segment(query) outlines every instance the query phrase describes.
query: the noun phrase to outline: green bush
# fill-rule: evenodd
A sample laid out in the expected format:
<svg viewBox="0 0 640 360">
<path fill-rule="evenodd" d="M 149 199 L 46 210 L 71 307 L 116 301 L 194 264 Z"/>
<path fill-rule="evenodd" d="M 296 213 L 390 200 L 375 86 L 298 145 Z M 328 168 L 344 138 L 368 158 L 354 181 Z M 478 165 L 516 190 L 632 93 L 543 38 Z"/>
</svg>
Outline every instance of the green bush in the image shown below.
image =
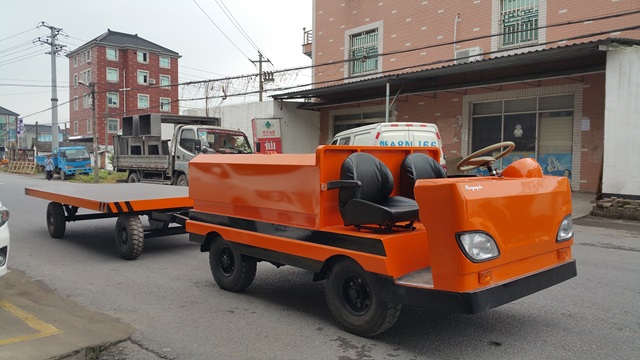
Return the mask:
<svg viewBox="0 0 640 360">
<path fill-rule="evenodd" d="M 122 182 L 126 180 L 127 174 L 126 172 L 118 172 L 102 170 L 99 170 L 99 183 L 111 183 Z M 76 175 L 68 180 L 74 182 L 89 183 L 94 183 L 94 173 L 87 175 Z"/>
</svg>

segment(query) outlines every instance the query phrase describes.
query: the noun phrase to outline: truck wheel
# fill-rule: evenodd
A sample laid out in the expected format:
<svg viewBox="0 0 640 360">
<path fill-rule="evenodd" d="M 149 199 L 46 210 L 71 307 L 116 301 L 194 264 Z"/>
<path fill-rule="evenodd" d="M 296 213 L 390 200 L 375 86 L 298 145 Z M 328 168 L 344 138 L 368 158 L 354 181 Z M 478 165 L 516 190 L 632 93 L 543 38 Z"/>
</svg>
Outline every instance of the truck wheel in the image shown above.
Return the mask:
<svg viewBox="0 0 640 360">
<path fill-rule="evenodd" d="M 382 299 L 380 288 L 374 276 L 352 260 L 344 260 L 337 263 L 329 272 L 325 286 L 325 296 L 331 312 L 338 323 L 347 331 L 359 336 L 368 337 L 382 333 L 395 323 L 401 310 L 401 304 L 388 303 Z"/>
<path fill-rule="evenodd" d="M 228 242 L 220 240 L 212 244 L 210 248 L 209 259 L 211 271 L 215 281 L 221 289 L 234 292 L 238 292 L 243 290 L 250 286 L 255 277 L 257 264 L 255 260 L 249 260 L 243 259 L 242 255 L 232 249 Z"/>
<path fill-rule="evenodd" d="M 64 235 L 66 228 L 66 219 L 64 209 L 61 203 L 54 202 L 50 202 L 47 207 L 46 215 L 47 221 L 47 225 L 49 233 L 52 238 L 60 238 Z"/>
<path fill-rule="evenodd" d="M 63 181 L 67 179 L 68 177 L 66 173 L 64 171 L 60 171 L 60 174 L 59 172 L 61 180 L 63 180 Z"/>
<path fill-rule="evenodd" d="M 176 182 L 176 185 L 179 186 L 188 186 L 188 179 L 186 175 L 185 174 L 181 174 L 178 178 Z"/>
<path fill-rule="evenodd" d="M 139 257 L 142 252 L 144 245 L 144 234 L 142 224 L 140 218 L 136 215 L 125 215 L 123 214 L 118 217 L 116 224 L 115 239 L 116 247 L 122 258 L 129 260 L 133 260 Z"/>
<path fill-rule="evenodd" d="M 128 179 L 128 183 L 136 183 L 140 181 L 139 178 L 138 174 L 134 172 L 133 172 L 129 174 Z"/>
</svg>

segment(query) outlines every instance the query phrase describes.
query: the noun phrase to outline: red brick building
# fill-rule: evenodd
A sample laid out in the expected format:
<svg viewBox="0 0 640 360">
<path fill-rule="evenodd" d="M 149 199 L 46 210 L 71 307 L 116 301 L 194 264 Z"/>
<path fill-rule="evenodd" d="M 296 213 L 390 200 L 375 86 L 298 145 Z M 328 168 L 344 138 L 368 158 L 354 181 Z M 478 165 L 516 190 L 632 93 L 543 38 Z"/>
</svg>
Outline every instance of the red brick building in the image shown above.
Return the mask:
<svg viewBox="0 0 640 360">
<path fill-rule="evenodd" d="M 516 141 L 516 149 L 509 159 L 503 160 L 503 166 L 519 157 L 536 157 L 547 174 L 563 174 L 570 177 L 572 188 L 577 191 L 598 192 L 603 185 L 605 193 L 640 195 L 640 176 L 620 174 L 617 169 L 626 165 L 618 159 L 621 152 L 640 157 L 640 152 L 637 138 L 624 129 L 638 129 L 640 124 L 631 114 L 640 110 L 636 104 L 640 78 L 640 2 L 624 0 L 592 0 L 579 2 L 538 0 L 391 1 L 346 1 L 314 0 L 313 31 L 306 34 L 303 50 L 313 61 L 313 89 L 276 95 L 275 99 L 306 99 L 304 108 L 321 112 L 321 143 L 328 143 L 336 132 L 370 123 L 388 121 L 420 121 L 438 124 L 450 169 L 463 157 L 487 145 L 502 141 Z M 623 184 L 616 181 L 622 175 L 631 180 Z M 630 173 L 640 173 L 639 165 L 631 169 Z"/>
<path fill-rule="evenodd" d="M 123 116 L 154 112 L 179 114 L 178 91 L 178 64 L 180 55 L 176 52 L 134 35 L 109 30 L 66 55 L 69 59 L 70 106 L 70 138 L 92 140 L 94 132 L 92 120 L 91 87 L 95 89 L 98 147 L 111 146 L 113 140 L 111 135 L 116 134 L 122 126 L 121 121 Z"/>
</svg>

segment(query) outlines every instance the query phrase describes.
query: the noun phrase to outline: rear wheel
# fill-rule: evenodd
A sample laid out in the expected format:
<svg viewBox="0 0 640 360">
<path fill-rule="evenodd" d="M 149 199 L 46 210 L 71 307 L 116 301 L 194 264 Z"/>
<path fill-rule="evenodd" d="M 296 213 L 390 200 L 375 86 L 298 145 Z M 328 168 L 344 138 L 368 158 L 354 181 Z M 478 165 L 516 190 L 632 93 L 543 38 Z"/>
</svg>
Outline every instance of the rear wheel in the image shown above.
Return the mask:
<svg viewBox="0 0 640 360">
<path fill-rule="evenodd" d="M 136 215 L 120 215 L 117 220 L 116 224 L 115 239 L 116 247 L 122 258 L 129 260 L 133 260 L 139 257 L 142 252 L 144 245 L 144 232 L 140 218 Z"/>
<path fill-rule="evenodd" d="M 338 262 L 329 272 L 325 286 L 325 294 L 328 305 L 336 321 L 347 331 L 360 336 L 369 337 L 382 333 L 395 323 L 401 310 L 401 305 L 387 302 L 382 299 L 381 290 L 373 274 L 366 271 L 354 261 L 349 259 Z"/>
<path fill-rule="evenodd" d="M 50 202 L 47 207 L 46 217 L 47 219 L 47 224 L 49 233 L 52 238 L 60 238 L 64 235 L 66 228 L 66 219 L 64 209 L 61 203 L 54 202 Z"/>
<path fill-rule="evenodd" d="M 234 292 L 238 292 L 243 290 L 250 286 L 254 279 L 256 274 L 257 262 L 254 260 L 243 259 L 243 256 L 232 248 L 229 243 L 223 240 L 218 240 L 213 243 L 210 248 L 210 256 L 209 254 L 211 272 L 217 284 L 221 289 Z"/>
<path fill-rule="evenodd" d="M 188 186 L 188 180 L 187 175 L 183 174 L 181 174 L 178 178 L 176 182 L 176 185 L 179 186 Z"/>
<path fill-rule="evenodd" d="M 128 183 L 136 183 L 140 181 L 138 174 L 134 172 L 133 172 L 129 174 L 128 179 L 127 178 Z"/>
</svg>

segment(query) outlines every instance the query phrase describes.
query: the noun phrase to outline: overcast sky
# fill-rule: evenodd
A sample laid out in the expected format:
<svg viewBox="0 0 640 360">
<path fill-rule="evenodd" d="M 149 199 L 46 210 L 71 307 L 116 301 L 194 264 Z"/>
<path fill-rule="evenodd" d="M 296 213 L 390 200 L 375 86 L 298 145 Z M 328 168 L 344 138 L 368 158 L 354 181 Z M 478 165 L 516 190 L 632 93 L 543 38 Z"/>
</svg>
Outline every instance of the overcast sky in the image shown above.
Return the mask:
<svg viewBox="0 0 640 360">
<path fill-rule="evenodd" d="M 303 28 L 312 29 L 312 0 L 120 0 L 100 1 L 60 0 L 2 0 L 0 15 L 0 105 L 25 117 L 25 123 L 51 124 L 51 110 L 28 116 L 51 107 L 51 58 L 46 53 L 50 48 L 32 43 L 39 37 L 46 40 L 51 31 L 45 27 L 36 28 L 42 22 L 61 29 L 66 36 L 59 36 L 57 41 L 69 50 L 73 50 L 110 29 L 115 31 L 133 34 L 180 53 L 180 82 L 223 78 L 257 73 L 257 67 L 249 61 L 258 59 L 257 47 L 273 64 L 279 70 L 311 65 L 311 59 L 302 54 Z M 69 68 L 68 57 L 57 57 L 57 79 L 59 105 L 68 101 Z M 285 82 L 298 84 L 311 83 L 310 70 L 287 74 Z M 226 82 L 226 87 L 232 92 L 251 87 L 250 80 Z M 69 106 L 65 104 L 58 107 L 58 117 L 60 126 L 69 121 Z M 181 98 L 198 97 L 198 87 L 181 87 Z M 224 12 L 223 7 L 247 35 L 247 39 Z M 235 101 L 253 101 L 248 97 L 235 97 Z"/>
</svg>

